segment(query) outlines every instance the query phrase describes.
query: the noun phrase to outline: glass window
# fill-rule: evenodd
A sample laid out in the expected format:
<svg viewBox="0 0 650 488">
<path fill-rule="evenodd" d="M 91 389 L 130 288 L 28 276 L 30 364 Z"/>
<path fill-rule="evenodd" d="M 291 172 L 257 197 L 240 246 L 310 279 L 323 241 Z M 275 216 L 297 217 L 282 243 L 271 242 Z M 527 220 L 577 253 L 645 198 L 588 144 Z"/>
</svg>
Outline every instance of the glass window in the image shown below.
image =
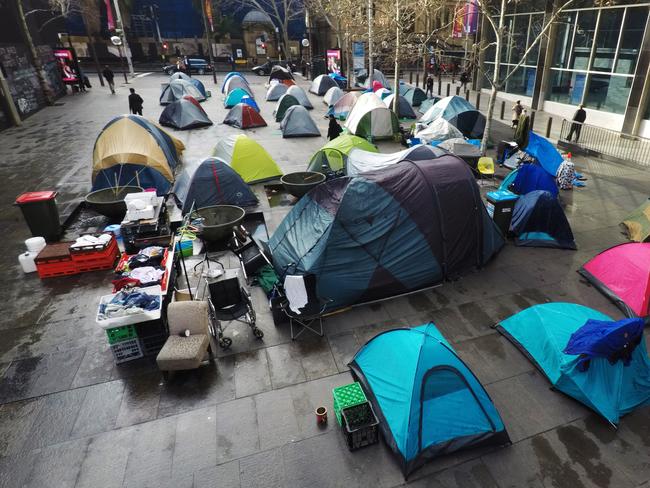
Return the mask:
<svg viewBox="0 0 650 488">
<path fill-rule="evenodd" d="M 576 72 L 552 70 L 551 73 L 549 92 L 547 100 L 556 102 L 576 105 L 581 102 L 584 86 L 586 79 L 586 74 Z"/>
<path fill-rule="evenodd" d="M 533 95 L 536 71 L 536 68 L 520 67 L 514 73 L 508 80 L 506 84 L 506 92 L 520 95 L 529 96 Z"/>
<path fill-rule="evenodd" d="M 568 67 L 572 69 L 578 69 L 587 70 L 591 51 L 594 41 L 596 23 L 598 12 L 594 10 L 588 10 L 584 11 L 580 11 L 577 18 L 577 24 L 573 47 L 573 51 L 570 63 Z"/>
<path fill-rule="evenodd" d="M 555 46 L 553 58 L 552 67 L 565 68 L 568 66 L 569 56 L 575 24 L 576 17 L 576 13 L 572 12 L 567 14 L 563 15 L 558 18 L 555 40 Z"/>
<path fill-rule="evenodd" d="M 485 66 L 484 70 L 485 72 L 481 76 L 482 83 L 482 87 L 487 89 L 491 88 L 490 80 L 492 79 L 494 71 L 494 65 L 490 63 L 490 64 L 486 63 Z"/>
<path fill-rule="evenodd" d="M 624 114 L 633 79 L 633 77 L 615 76 L 600 74 L 591 74 L 589 80 L 585 100 L 585 106 L 599 110 L 616 113 Z"/>
<path fill-rule="evenodd" d="M 515 20 L 511 38 L 512 46 L 508 60 L 509 63 L 516 64 L 521 60 L 526 49 L 530 17 L 529 15 L 519 15 L 514 17 Z"/>
<path fill-rule="evenodd" d="M 596 40 L 596 47 L 592 69 L 596 71 L 612 72 L 616 49 L 623 19 L 623 13 L 624 9 L 605 9 L 601 11 L 600 18 Z"/>
<path fill-rule="evenodd" d="M 539 14 L 537 15 L 532 15 L 531 18 L 528 45 L 529 46 L 534 42 L 537 37 L 541 32 L 544 26 L 544 15 Z M 535 43 L 533 49 L 529 53 L 526 60 L 526 63 L 532 65 L 536 65 L 538 60 L 539 50 L 539 41 Z"/>
<path fill-rule="evenodd" d="M 624 23 L 615 72 L 623 74 L 634 74 L 640 46 L 643 38 L 645 26 L 648 14 L 648 7 L 632 7 L 627 9 Z"/>
</svg>

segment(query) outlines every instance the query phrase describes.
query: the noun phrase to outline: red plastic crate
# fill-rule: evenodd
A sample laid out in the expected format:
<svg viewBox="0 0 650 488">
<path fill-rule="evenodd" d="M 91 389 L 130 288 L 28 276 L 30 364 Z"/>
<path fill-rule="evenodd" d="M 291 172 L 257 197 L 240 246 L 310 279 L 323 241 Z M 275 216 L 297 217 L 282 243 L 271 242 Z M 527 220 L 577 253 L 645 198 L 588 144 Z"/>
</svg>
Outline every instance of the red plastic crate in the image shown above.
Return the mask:
<svg viewBox="0 0 650 488">
<path fill-rule="evenodd" d="M 119 254 L 119 252 L 116 241 L 113 239 L 105 249 L 101 251 L 93 251 L 75 252 L 66 256 L 63 252 L 63 245 L 60 253 L 52 254 L 39 255 L 36 260 L 37 271 L 40 278 L 45 278 L 72 275 L 87 272 L 112 269 Z M 71 243 L 64 243 L 68 245 Z"/>
<path fill-rule="evenodd" d="M 119 255 L 119 251 L 116 240 L 113 237 L 106 247 L 100 250 L 91 250 L 75 251 L 71 250 L 70 254 L 73 261 L 78 263 L 82 263 L 99 261 L 103 262 L 110 259 L 113 265 Z"/>
</svg>

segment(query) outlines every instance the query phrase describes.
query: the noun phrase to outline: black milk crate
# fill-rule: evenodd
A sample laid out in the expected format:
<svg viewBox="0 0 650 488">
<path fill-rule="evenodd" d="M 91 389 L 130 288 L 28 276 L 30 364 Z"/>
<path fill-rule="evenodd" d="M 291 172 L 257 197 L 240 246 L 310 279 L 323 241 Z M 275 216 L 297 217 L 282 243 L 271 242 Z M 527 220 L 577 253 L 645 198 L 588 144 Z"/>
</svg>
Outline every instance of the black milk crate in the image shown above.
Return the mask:
<svg viewBox="0 0 650 488">
<path fill-rule="evenodd" d="M 369 402 L 365 402 L 342 410 L 343 424 L 342 429 L 349 450 L 353 451 L 366 446 L 374 444 L 378 442 L 378 425 L 379 423 Z"/>
<path fill-rule="evenodd" d="M 164 345 L 168 337 L 166 334 L 158 334 L 154 335 L 140 338 L 140 342 L 142 350 L 144 356 L 153 356 L 158 354 Z"/>
<path fill-rule="evenodd" d="M 146 337 L 158 335 L 167 335 L 167 330 L 162 319 L 151 320 L 135 324 L 135 328 L 137 333 L 137 336 L 141 338 Z"/>
<path fill-rule="evenodd" d="M 111 345 L 110 347 L 115 359 L 115 362 L 118 364 L 143 357 L 143 353 L 138 338 L 134 338 Z"/>
</svg>

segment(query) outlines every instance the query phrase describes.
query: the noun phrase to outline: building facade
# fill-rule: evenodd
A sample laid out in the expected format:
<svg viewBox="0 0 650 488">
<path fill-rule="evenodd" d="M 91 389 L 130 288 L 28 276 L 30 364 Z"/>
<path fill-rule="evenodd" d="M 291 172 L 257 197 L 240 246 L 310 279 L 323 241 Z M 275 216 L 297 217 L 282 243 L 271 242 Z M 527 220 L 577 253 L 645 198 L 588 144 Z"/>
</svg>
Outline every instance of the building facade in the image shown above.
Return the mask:
<svg viewBox="0 0 650 488">
<path fill-rule="evenodd" d="M 524 104 L 569 119 L 579 104 L 584 104 L 588 114 L 587 123 L 630 134 L 650 138 L 650 82 L 649 77 L 650 55 L 650 2 L 623 0 L 598 3 L 593 0 L 576 0 L 555 19 L 546 35 L 535 41 L 564 0 L 518 1 L 506 15 L 506 39 L 501 54 L 500 79 L 506 78 L 530 48 L 522 66 L 512 73 L 505 82 L 501 96 L 515 100 L 520 98 Z M 481 55 L 482 71 L 491 77 L 494 72 L 495 49 L 492 45 Z M 494 40 L 494 32 L 484 18 L 481 27 L 481 38 L 485 46 Z M 486 88 L 490 85 L 485 81 L 482 86 Z"/>
</svg>

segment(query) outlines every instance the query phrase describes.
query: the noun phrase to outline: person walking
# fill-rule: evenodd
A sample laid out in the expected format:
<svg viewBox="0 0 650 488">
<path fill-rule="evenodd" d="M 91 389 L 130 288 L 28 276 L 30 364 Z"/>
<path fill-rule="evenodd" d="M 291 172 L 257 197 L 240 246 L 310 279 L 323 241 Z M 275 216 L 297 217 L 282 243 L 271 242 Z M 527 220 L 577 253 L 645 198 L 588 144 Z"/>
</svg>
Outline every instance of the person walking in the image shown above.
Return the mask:
<svg viewBox="0 0 650 488">
<path fill-rule="evenodd" d="M 512 128 L 516 130 L 519 120 L 519 119 L 523 111 L 524 110 L 520 100 L 518 100 L 512 108 Z"/>
<path fill-rule="evenodd" d="M 567 139 L 570 142 L 574 133 L 575 133 L 575 142 L 578 142 L 580 135 L 582 126 L 586 119 L 586 112 L 584 109 L 584 105 L 580 104 L 572 119 L 573 123 L 571 126 Z"/>
<path fill-rule="evenodd" d="M 329 115 L 329 124 L 327 136 L 330 141 L 338 137 L 342 133 L 342 129 L 338 123 L 334 115 Z"/>
<path fill-rule="evenodd" d="M 128 98 L 129 102 L 129 109 L 132 114 L 136 114 L 142 116 L 143 100 L 140 96 L 136 93 L 134 88 L 130 88 L 130 94 Z"/>
<path fill-rule="evenodd" d="M 466 71 L 463 71 L 460 76 L 459 81 L 459 85 L 460 83 L 463 92 L 466 92 L 467 88 L 466 89 L 467 84 L 469 81 L 469 77 Z"/>
<path fill-rule="evenodd" d="M 114 75 L 113 71 L 110 69 L 108 65 L 107 64 L 102 72 L 102 75 L 107 82 L 109 87 L 112 94 L 115 94 Z"/>
<path fill-rule="evenodd" d="M 426 96 L 432 98 L 433 96 L 433 85 L 434 81 L 432 76 L 430 75 L 432 74 L 428 74 L 426 80 Z"/>
</svg>

